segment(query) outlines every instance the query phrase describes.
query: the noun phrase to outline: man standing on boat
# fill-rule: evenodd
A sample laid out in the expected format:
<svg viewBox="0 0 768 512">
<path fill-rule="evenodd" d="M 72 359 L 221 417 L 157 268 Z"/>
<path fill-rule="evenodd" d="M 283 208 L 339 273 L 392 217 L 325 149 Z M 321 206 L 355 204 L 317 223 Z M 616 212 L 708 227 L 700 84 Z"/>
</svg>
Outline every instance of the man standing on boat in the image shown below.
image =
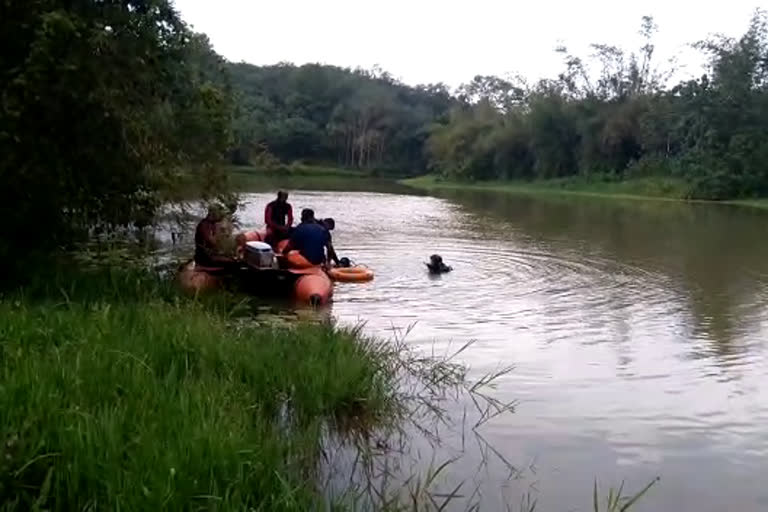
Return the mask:
<svg viewBox="0 0 768 512">
<path fill-rule="evenodd" d="M 293 212 L 291 204 L 287 202 L 288 197 L 288 193 L 284 191 L 279 191 L 277 195 L 277 199 L 271 202 L 266 206 L 265 213 L 265 222 L 267 227 L 266 242 L 274 246 L 280 241 L 289 238 L 293 222 Z"/>
</svg>

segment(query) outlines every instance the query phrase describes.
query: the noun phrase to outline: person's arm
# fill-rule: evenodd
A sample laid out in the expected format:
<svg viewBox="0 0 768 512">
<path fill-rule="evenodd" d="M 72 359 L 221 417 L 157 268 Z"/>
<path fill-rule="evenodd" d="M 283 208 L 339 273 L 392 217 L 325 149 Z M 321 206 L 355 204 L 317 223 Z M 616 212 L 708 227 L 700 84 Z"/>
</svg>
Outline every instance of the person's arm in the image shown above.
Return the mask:
<svg viewBox="0 0 768 512">
<path fill-rule="evenodd" d="M 327 252 L 329 261 L 330 259 L 337 267 L 339 264 L 339 259 L 336 253 L 332 242 L 332 238 L 329 233 L 326 245 Z"/>
<path fill-rule="evenodd" d="M 331 260 L 338 264 L 338 259 L 332 245 L 332 238 L 329 232 L 325 231 L 326 237 L 324 248 L 327 255 L 325 259 L 325 264 L 329 264 Z"/>
<path fill-rule="evenodd" d="M 209 252 L 218 245 L 217 244 L 215 229 L 215 225 L 207 222 L 199 227 L 203 240 L 203 249 Z"/>
<path fill-rule="evenodd" d="M 272 203 L 270 203 L 266 206 L 265 211 L 265 223 L 268 228 L 274 230 L 279 226 L 274 225 L 272 214 Z"/>
<path fill-rule="evenodd" d="M 287 223 L 287 227 L 290 228 L 293 226 L 293 222 L 294 222 L 292 206 L 289 204 L 287 204 L 288 209 L 287 210 L 287 218 L 288 216 Z"/>
<path fill-rule="evenodd" d="M 331 243 L 328 246 L 328 256 L 331 261 L 337 266 L 338 266 L 340 262 L 338 257 Z"/>
</svg>

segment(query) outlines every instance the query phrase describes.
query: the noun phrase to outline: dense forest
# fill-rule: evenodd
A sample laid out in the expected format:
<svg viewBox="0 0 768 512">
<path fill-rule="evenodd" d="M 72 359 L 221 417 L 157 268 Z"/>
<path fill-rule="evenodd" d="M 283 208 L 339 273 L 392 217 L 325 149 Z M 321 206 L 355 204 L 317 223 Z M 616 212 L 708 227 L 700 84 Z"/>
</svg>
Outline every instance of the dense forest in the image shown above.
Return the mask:
<svg viewBox="0 0 768 512">
<path fill-rule="evenodd" d="M 70 239 L 75 229 L 150 223 L 156 208 L 176 195 L 181 181 L 196 184 L 204 198 L 222 193 L 224 163 L 268 165 L 298 161 L 413 174 L 429 172 L 456 180 L 541 179 L 581 176 L 621 179 L 643 176 L 672 176 L 688 183 L 691 197 L 718 199 L 768 194 L 768 24 L 765 13 L 758 10 L 741 39 L 713 38 L 696 45 L 710 56 L 709 72 L 697 79 L 669 85 L 674 69 L 663 69 L 654 63 L 654 20 L 645 17 L 640 28 L 646 44 L 632 53 L 610 45 L 594 45 L 594 54 L 582 59 L 561 48 L 565 66 L 560 76 L 530 84 L 518 79 L 480 75 L 454 91 L 442 84 L 409 86 L 381 70 L 352 70 L 329 66 L 280 64 L 262 67 L 228 62 L 214 52 L 207 38 L 190 30 L 168 0 L 127 0 L 116 2 L 38 0 L 5 3 L 0 25 L 0 172 L 4 185 L 0 191 L 4 222 L 0 225 L 1 253 L 15 246 L 44 245 Z M 29 226 L 45 226 L 46 236 L 30 236 Z"/>
<path fill-rule="evenodd" d="M 560 76 L 530 84 L 523 80 L 481 75 L 452 92 L 443 84 L 409 87 L 380 71 L 354 71 L 319 65 L 258 67 L 246 64 L 231 64 L 229 68 L 238 101 L 234 162 L 243 163 L 251 158 L 253 150 L 266 151 L 284 161 L 300 159 L 364 168 L 394 168 L 404 172 L 429 171 L 450 179 L 469 180 L 512 179 L 523 180 L 580 177 L 604 180 L 618 180 L 652 176 L 676 178 L 686 183 L 688 197 L 715 199 L 768 195 L 768 69 L 768 26 L 765 13 L 758 10 L 743 37 L 736 40 L 720 37 L 695 44 L 711 58 L 708 72 L 697 79 L 669 85 L 676 70 L 671 63 L 656 64 L 653 38 L 657 28 L 652 18 L 643 18 L 639 31 L 645 43 L 632 53 L 615 46 L 595 43 L 592 54 L 582 58 L 559 48 L 565 62 Z"/>
<path fill-rule="evenodd" d="M 235 122 L 236 145 L 232 152 L 233 163 L 247 163 L 265 150 L 283 161 L 303 160 L 368 169 L 423 170 L 428 164 L 424 147 L 433 124 L 447 122 L 450 110 L 458 103 L 443 84 L 412 87 L 400 83 L 382 70 L 351 70 L 325 65 L 305 65 L 299 67 L 289 64 L 261 67 L 240 63 L 227 66 L 238 101 Z"/>
</svg>

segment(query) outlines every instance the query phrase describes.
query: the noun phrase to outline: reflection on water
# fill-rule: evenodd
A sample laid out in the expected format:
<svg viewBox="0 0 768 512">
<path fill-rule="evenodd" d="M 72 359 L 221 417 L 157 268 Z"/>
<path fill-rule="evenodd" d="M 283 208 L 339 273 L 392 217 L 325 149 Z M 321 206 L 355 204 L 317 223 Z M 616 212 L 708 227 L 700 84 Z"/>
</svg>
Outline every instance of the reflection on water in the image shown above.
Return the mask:
<svg viewBox="0 0 768 512">
<path fill-rule="evenodd" d="M 512 363 L 516 370 L 500 379 L 496 394 L 506 401 L 519 400 L 515 414 L 501 416 L 484 425 L 481 436 L 507 461 L 528 469 L 520 472 L 512 490 L 534 492 L 543 510 L 587 510 L 595 477 L 607 485 L 626 479 L 636 489 L 658 474 L 663 479 L 637 510 L 768 510 L 768 494 L 762 474 L 768 467 L 768 388 L 765 383 L 768 327 L 768 215 L 758 211 L 720 206 L 523 197 L 470 192 L 447 192 L 440 198 L 395 193 L 295 191 L 290 198 L 295 208 L 312 207 L 319 216 L 333 216 L 338 221 L 334 239 L 339 254 L 374 268 L 377 278 L 369 284 L 337 284 L 333 314 L 344 323 L 366 322 L 367 331 L 387 337 L 393 327 L 414 326 L 408 341 L 427 350 L 447 351 L 473 338 L 477 342 L 460 356 L 478 375 Z M 519 501 L 498 490 L 506 478 L 499 466 L 479 477 L 470 471 L 483 456 L 482 448 L 470 449 L 456 435 L 445 456 L 461 453 L 465 461 L 453 467 L 451 479 L 477 481 L 491 510 Z M 259 224 L 272 192 L 247 194 L 241 220 L 245 226 Z M 431 253 L 440 253 L 455 272 L 430 278 L 423 264 Z M 465 404 L 456 404 L 458 416 Z"/>
</svg>

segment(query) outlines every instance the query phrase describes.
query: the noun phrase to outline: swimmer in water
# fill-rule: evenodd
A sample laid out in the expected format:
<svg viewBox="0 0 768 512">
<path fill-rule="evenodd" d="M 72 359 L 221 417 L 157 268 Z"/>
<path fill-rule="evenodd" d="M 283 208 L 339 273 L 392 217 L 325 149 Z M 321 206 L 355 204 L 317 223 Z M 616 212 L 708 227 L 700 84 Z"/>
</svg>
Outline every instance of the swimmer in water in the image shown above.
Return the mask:
<svg viewBox="0 0 768 512">
<path fill-rule="evenodd" d="M 434 254 L 430 256 L 430 261 L 426 264 L 431 274 L 440 274 L 449 272 L 453 270 L 452 268 L 444 263 L 442 258 L 439 254 Z"/>
</svg>

